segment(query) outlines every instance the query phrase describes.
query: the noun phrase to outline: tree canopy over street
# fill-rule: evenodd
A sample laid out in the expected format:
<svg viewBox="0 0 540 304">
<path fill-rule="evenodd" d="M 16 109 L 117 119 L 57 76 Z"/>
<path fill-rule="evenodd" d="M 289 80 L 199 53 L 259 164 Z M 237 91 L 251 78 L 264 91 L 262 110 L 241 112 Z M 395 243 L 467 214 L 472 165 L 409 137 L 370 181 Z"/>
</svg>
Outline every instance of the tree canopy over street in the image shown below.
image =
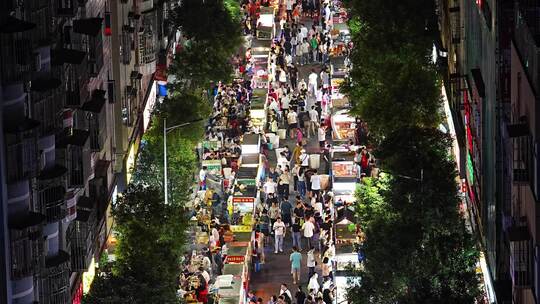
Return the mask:
<svg viewBox="0 0 540 304">
<path fill-rule="evenodd" d="M 84 303 L 180 303 L 176 293 L 177 288 L 178 268 L 186 241 L 187 215 L 185 204 L 191 198 L 198 162 L 195 148 L 203 137 L 205 124 L 211 112 L 211 104 L 207 93 L 212 83 L 219 80 L 228 81 L 233 70 L 230 59 L 241 46 L 240 20 L 238 16 L 239 6 L 237 0 L 217 1 L 203 1 L 185 0 L 175 13 L 175 23 L 188 39 L 184 47 L 175 57 L 169 73 L 174 75 L 176 81 L 169 85 L 169 94 L 154 110 L 151 126 L 143 137 L 132 182 L 127 191 L 114 207 L 113 212 L 119 241 L 115 252 L 116 260 L 110 265 L 100 265 L 100 272 L 94 281 L 91 292 L 84 297 Z M 188 123 L 189 127 L 172 130 L 167 136 L 169 205 L 164 205 L 163 188 L 164 161 L 163 146 L 163 127 L 165 118 L 169 127 Z"/>
<path fill-rule="evenodd" d="M 349 303 L 473 303 L 480 296 L 479 279 L 475 271 L 478 255 L 474 238 L 467 229 L 459 208 L 458 186 L 456 182 L 456 165 L 450 153 L 451 139 L 437 128 L 443 119 L 442 110 L 440 80 L 429 56 L 437 30 L 434 3 L 415 0 L 389 1 L 347 0 L 351 20 L 350 25 L 354 47 L 351 57 L 353 67 L 347 84 L 343 89 L 351 100 L 354 112 L 367 122 L 371 134 L 370 143 L 376 146 L 375 156 L 382 161 L 380 179 L 364 179 L 357 192 L 358 203 L 356 209 L 366 236 L 363 248 L 366 258 L 363 269 L 358 273 L 362 283 L 349 289 Z"/>
</svg>

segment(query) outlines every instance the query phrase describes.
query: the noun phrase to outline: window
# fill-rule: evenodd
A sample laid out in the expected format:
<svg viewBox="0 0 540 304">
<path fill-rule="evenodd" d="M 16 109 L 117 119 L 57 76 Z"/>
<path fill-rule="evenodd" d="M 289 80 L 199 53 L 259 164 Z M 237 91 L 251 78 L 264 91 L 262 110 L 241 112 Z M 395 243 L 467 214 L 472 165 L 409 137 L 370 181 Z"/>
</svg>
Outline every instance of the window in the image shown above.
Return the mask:
<svg viewBox="0 0 540 304">
<path fill-rule="evenodd" d="M 155 16 L 153 12 L 152 13 L 145 15 L 142 21 L 142 25 L 139 32 L 139 56 L 140 64 L 146 64 L 155 61 L 156 57 L 156 46 L 157 42 L 155 40 Z"/>
<path fill-rule="evenodd" d="M 103 53 L 102 36 L 100 32 L 96 37 L 89 37 L 88 60 L 89 74 L 93 77 L 98 76 L 103 65 Z"/>
<path fill-rule="evenodd" d="M 131 50 L 132 38 L 132 34 L 124 30 L 121 37 L 122 41 L 121 45 L 120 52 L 122 58 L 122 62 L 127 65 L 131 63 Z"/>
</svg>

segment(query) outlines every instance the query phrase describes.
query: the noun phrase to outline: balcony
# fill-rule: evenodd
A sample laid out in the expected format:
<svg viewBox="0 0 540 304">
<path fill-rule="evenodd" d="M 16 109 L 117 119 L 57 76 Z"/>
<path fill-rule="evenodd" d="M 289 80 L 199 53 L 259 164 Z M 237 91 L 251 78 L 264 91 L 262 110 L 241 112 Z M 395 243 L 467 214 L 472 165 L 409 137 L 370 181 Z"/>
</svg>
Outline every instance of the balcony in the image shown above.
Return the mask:
<svg viewBox="0 0 540 304">
<path fill-rule="evenodd" d="M 86 271 L 90 262 L 91 256 L 94 250 L 95 233 L 96 223 L 96 214 L 95 210 L 91 209 L 78 208 L 77 213 L 77 218 L 70 225 L 67 232 L 69 245 L 71 249 L 71 271 Z"/>
<path fill-rule="evenodd" d="M 9 222 L 11 246 L 10 245 L 11 267 L 11 271 L 12 279 L 16 280 L 31 276 L 38 272 L 43 263 L 42 257 L 43 249 L 42 225 L 46 219 L 41 213 L 30 212 Z"/>
<path fill-rule="evenodd" d="M 56 65 L 63 64 L 69 64 L 78 65 L 82 64 L 87 54 L 86 52 L 74 49 L 64 48 L 53 50 L 51 52 L 51 59 L 52 63 Z"/>
<path fill-rule="evenodd" d="M 26 138 L 17 143 L 13 144 L 7 146 L 6 153 L 7 177 L 8 181 L 12 182 L 35 176 L 37 174 L 38 166 L 38 158 L 37 143 L 35 138 Z"/>
<path fill-rule="evenodd" d="M 74 0 L 57 0 L 57 16 L 62 17 L 68 17 L 72 18 L 75 17 L 77 9 L 74 4 Z"/>
<path fill-rule="evenodd" d="M 102 25 L 103 18 L 95 17 L 93 18 L 89 18 L 74 20 L 73 23 L 73 30 L 75 33 L 84 34 L 92 37 L 96 37 L 100 32 Z"/>
<path fill-rule="evenodd" d="M 510 269 L 514 287 L 519 288 L 530 288 L 532 283 L 533 267 L 534 263 L 533 259 L 534 251 L 532 243 L 532 239 L 528 227 L 524 225 L 513 225 L 508 229 L 507 234 L 510 244 Z"/>
<path fill-rule="evenodd" d="M 40 303 L 67 303 L 71 300 L 69 276 L 70 274 L 69 264 L 70 260 L 70 255 L 66 252 L 61 250 L 57 255 L 46 258 L 45 264 L 46 268 L 41 274 L 40 295 Z"/>
<path fill-rule="evenodd" d="M 20 19 L 10 15 L 8 15 L 5 19 L 3 24 L 0 24 L 0 33 L 8 34 L 12 34 L 17 33 L 28 31 L 33 29 L 36 28 L 36 24 Z"/>
<path fill-rule="evenodd" d="M 538 72 L 540 69 L 540 25 L 538 21 L 540 18 L 540 13 L 539 8 L 535 1 L 515 1 L 514 31 L 513 29 L 514 38 L 513 40 L 518 51 L 531 84 L 536 92 L 540 92 L 540 75 Z"/>
<path fill-rule="evenodd" d="M 66 215 L 66 211 L 65 196 L 66 191 L 64 187 L 59 185 L 55 185 L 57 186 L 45 187 L 38 191 L 38 205 L 40 210 L 46 217 L 48 223 L 52 223 L 64 219 Z"/>
<path fill-rule="evenodd" d="M 512 154 L 513 160 L 512 164 L 513 176 L 513 182 L 518 184 L 527 185 L 534 185 L 534 171 L 535 157 L 534 150 L 532 142 L 532 137 L 530 134 L 517 137 L 512 137 Z M 514 126 L 513 131 L 519 130 L 515 125 L 509 125 Z M 528 130 L 528 126 L 527 128 L 522 128 Z M 510 128 L 509 131 L 510 134 Z"/>
<path fill-rule="evenodd" d="M 106 91 L 99 89 L 97 89 L 93 91 L 91 99 L 84 103 L 81 108 L 84 111 L 95 113 L 100 113 L 105 103 L 105 97 Z"/>
<path fill-rule="evenodd" d="M 103 50 L 102 35 L 100 34 L 96 36 L 89 38 L 88 61 L 88 72 L 91 77 L 97 77 L 99 74 L 104 63 L 103 54 Z"/>
<path fill-rule="evenodd" d="M 459 1 L 451 1 L 450 7 L 448 9 L 450 22 L 451 38 L 451 42 L 454 44 L 459 44 L 461 41 L 461 34 L 462 28 L 460 16 L 460 10 Z"/>
<path fill-rule="evenodd" d="M 65 128 L 56 138 L 56 145 L 55 143 L 56 148 L 63 149 L 67 148 L 68 146 L 83 147 L 85 144 L 89 136 L 89 132 L 87 130 L 83 130 L 71 128 Z"/>
<path fill-rule="evenodd" d="M 67 151 L 68 155 L 67 161 L 68 175 L 68 188 L 83 188 L 85 183 L 84 176 L 84 172 L 83 167 L 84 169 L 83 158 L 83 151 L 82 146 L 73 146 Z"/>
<path fill-rule="evenodd" d="M 102 150 L 104 146 L 104 139 L 106 132 L 105 124 L 104 119 L 104 115 L 98 114 L 93 114 L 89 116 L 90 143 L 90 149 L 94 152 L 98 152 Z"/>
</svg>

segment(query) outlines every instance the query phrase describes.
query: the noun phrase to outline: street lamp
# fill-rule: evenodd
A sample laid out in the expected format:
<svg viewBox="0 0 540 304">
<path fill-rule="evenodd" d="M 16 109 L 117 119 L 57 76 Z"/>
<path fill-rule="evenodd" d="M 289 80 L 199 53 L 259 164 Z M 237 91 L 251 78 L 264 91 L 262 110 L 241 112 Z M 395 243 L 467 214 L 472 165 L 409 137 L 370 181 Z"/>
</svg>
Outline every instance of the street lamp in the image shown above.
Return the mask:
<svg viewBox="0 0 540 304">
<path fill-rule="evenodd" d="M 202 121 L 204 119 L 200 119 L 187 122 L 173 126 L 169 127 L 166 126 L 166 118 L 164 118 L 163 121 L 163 140 L 164 162 L 164 190 L 165 204 L 168 204 L 168 180 L 167 159 L 167 133 L 175 129 L 189 125 L 196 122 Z"/>
</svg>

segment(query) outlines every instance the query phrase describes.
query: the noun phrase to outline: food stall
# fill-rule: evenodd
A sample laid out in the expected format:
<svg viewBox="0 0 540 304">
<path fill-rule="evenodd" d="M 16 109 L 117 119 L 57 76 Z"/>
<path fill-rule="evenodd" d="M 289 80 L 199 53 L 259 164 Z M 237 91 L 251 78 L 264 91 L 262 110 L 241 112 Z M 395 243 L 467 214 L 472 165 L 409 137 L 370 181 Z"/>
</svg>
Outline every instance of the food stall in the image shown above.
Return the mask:
<svg viewBox="0 0 540 304">
<path fill-rule="evenodd" d="M 341 109 L 349 107 L 350 105 L 349 101 L 347 96 L 340 91 L 340 87 L 346 79 L 343 77 L 337 76 L 333 76 L 331 79 L 331 96 L 333 108 L 337 109 Z"/>
<path fill-rule="evenodd" d="M 259 171 L 259 167 L 255 167 L 243 166 L 244 167 L 240 167 L 236 174 L 236 184 L 239 185 L 253 185 L 253 186 L 257 185 Z"/>
<path fill-rule="evenodd" d="M 354 162 L 354 152 L 352 152 L 340 147 L 334 147 L 334 150 L 332 154 L 332 186 L 335 201 L 341 201 L 344 203 L 351 203 L 355 201 L 354 197 L 354 193 L 356 189 L 356 184 L 358 172 L 357 166 Z"/>
<path fill-rule="evenodd" d="M 338 303 L 347 303 L 346 298 L 346 293 L 350 279 L 359 279 L 355 272 L 361 269 L 361 264 L 358 259 L 358 255 L 355 251 L 354 245 L 357 241 L 356 224 L 355 225 L 356 219 L 355 214 L 351 207 L 340 207 L 336 213 L 336 224 L 334 225 L 336 242 L 336 254 L 334 258 L 335 266 L 334 274 L 336 287 L 336 299 L 338 299 Z"/>
<path fill-rule="evenodd" d="M 217 277 L 213 287 L 217 290 L 217 300 L 213 303 L 226 304 L 242 304 L 246 303 L 246 289 L 244 284 L 248 279 L 244 269 L 245 268 L 243 264 L 225 264 L 223 268 L 223 275 Z"/>
<path fill-rule="evenodd" d="M 230 214 L 240 212 L 241 217 L 246 215 L 251 216 L 254 210 L 256 204 L 260 198 L 260 193 L 255 185 L 246 185 L 240 184 L 235 187 L 234 192 L 231 199 L 230 204 Z"/>
<path fill-rule="evenodd" d="M 355 139 L 355 134 L 356 122 L 355 118 L 349 115 L 349 110 L 343 109 L 344 110 L 339 110 L 332 115 L 332 134 L 334 141 L 346 141 L 350 139 Z"/>
<path fill-rule="evenodd" d="M 261 7 L 261 11 L 259 17 L 257 21 L 257 28 L 256 35 L 257 39 L 262 40 L 272 40 L 275 34 L 274 13 L 274 8 L 270 7 Z"/>
<path fill-rule="evenodd" d="M 203 160 L 201 165 L 207 167 L 208 175 L 217 176 L 221 176 L 222 174 L 222 165 L 221 160 L 217 159 L 218 160 Z"/>
<path fill-rule="evenodd" d="M 262 132 L 264 128 L 266 121 L 265 102 L 267 91 L 266 89 L 254 89 L 251 101 L 250 115 L 251 121 L 253 125 L 257 130 Z"/>
<path fill-rule="evenodd" d="M 261 155 L 259 154 L 242 154 L 240 158 L 240 167 L 245 167 L 258 168 L 261 162 Z"/>
<path fill-rule="evenodd" d="M 242 155 L 251 154 L 256 154 L 260 153 L 260 136 L 259 134 L 255 134 L 251 133 L 253 134 L 244 134 L 242 140 L 241 148 L 242 152 Z"/>
</svg>

